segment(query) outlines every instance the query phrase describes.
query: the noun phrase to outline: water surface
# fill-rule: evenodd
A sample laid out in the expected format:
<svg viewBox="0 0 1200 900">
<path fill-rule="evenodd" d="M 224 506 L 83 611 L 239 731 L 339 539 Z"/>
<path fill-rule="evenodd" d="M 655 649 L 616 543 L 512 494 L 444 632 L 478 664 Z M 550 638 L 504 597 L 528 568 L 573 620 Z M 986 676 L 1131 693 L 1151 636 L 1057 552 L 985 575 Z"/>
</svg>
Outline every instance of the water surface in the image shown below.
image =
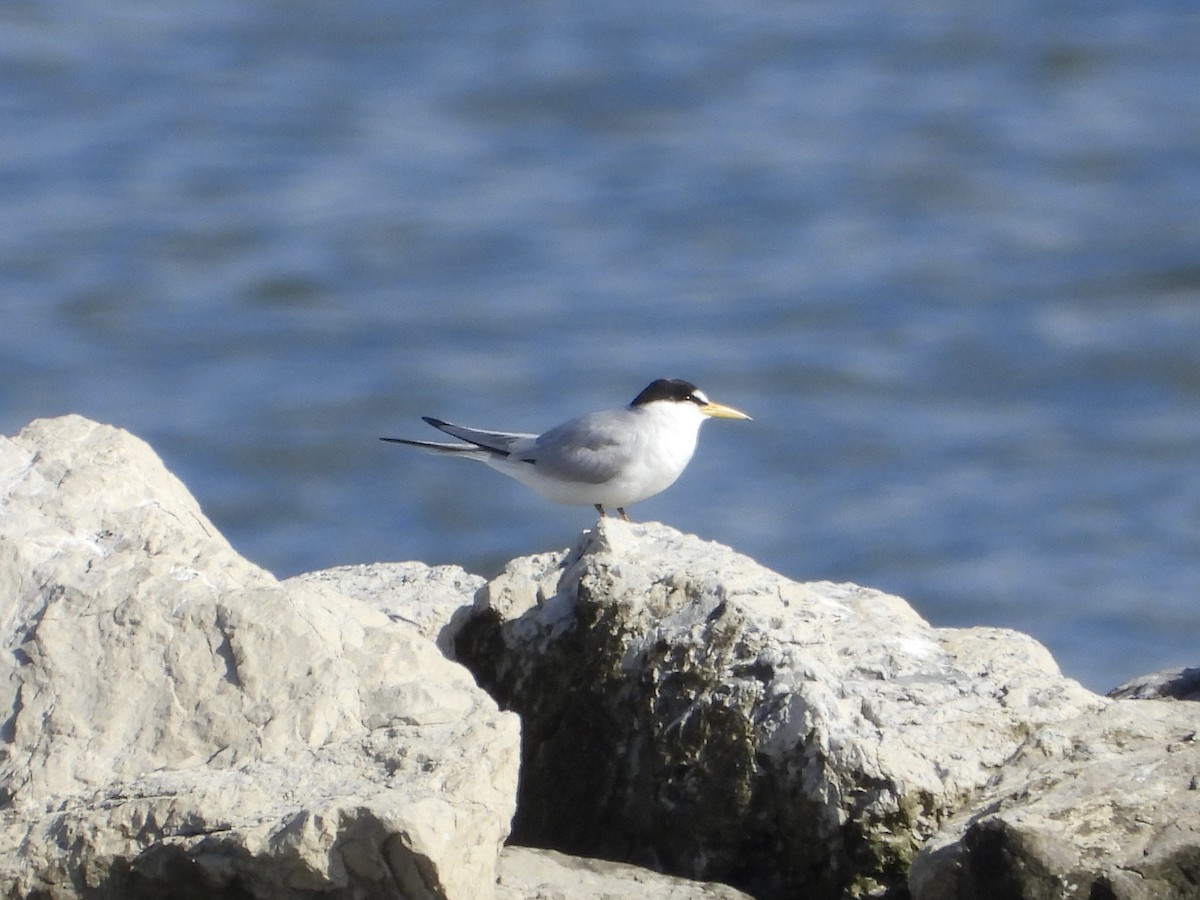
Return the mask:
<svg viewBox="0 0 1200 900">
<path fill-rule="evenodd" d="M 655 376 L 687 377 L 756 420 L 707 424 L 696 459 L 677 486 L 631 511 L 731 545 L 793 578 L 847 580 L 900 593 L 934 624 L 1018 627 L 1047 643 L 1066 671 L 1097 690 L 1158 666 L 1197 664 L 1200 514 L 1200 100 L 1194 4 L 1011 3 L 996 9 L 856 2 L 552 5 L 389 2 L 9 3 L 0 13 L 0 107 L 8 124 L 0 141 L 1 428 L 11 435 L 31 418 L 74 411 L 128 428 L 150 441 L 242 553 L 281 575 L 349 562 L 415 558 L 491 574 L 509 557 L 571 544 L 592 511 L 551 506 L 483 467 L 430 458 L 377 442 L 379 435 L 427 436 L 423 413 L 481 426 L 536 431 L 591 408 L 625 403 Z"/>
</svg>

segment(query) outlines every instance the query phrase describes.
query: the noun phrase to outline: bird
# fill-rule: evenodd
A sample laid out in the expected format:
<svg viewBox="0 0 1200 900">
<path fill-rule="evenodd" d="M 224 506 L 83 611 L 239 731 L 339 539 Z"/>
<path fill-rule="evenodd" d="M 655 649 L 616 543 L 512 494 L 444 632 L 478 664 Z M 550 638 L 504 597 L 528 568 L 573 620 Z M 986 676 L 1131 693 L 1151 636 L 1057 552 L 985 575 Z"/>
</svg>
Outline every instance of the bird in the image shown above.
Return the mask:
<svg viewBox="0 0 1200 900">
<path fill-rule="evenodd" d="M 676 481 L 692 458 L 701 424 L 708 418 L 751 419 L 749 415 L 735 408 L 710 401 L 706 394 L 687 380 L 661 378 L 650 383 L 627 406 L 594 412 L 565 422 L 539 435 L 475 429 L 424 416 L 423 421 L 462 442 L 448 443 L 385 437 L 380 440 L 419 448 L 423 451 L 481 461 L 494 469 L 521 482 L 549 500 L 567 505 L 592 505 L 602 518 L 609 506 L 629 522 L 625 507 L 660 493 Z"/>
</svg>

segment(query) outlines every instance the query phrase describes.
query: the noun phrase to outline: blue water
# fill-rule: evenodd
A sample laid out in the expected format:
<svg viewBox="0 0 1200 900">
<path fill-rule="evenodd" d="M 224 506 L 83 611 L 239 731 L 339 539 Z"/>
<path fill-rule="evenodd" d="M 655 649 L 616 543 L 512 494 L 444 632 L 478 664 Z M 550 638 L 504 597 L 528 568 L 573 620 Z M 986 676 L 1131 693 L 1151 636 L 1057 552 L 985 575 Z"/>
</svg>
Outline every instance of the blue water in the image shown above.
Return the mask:
<svg viewBox="0 0 1200 900">
<path fill-rule="evenodd" d="M 592 520 L 590 510 L 552 506 L 483 467 L 423 456 L 377 441 L 379 435 L 432 436 L 419 415 L 532 432 L 592 408 L 623 404 L 655 376 L 687 377 L 756 420 L 706 424 L 694 464 L 674 488 L 631 511 L 731 545 L 793 578 L 849 580 L 903 594 L 934 624 L 1013 626 L 1046 642 L 1067 673 L 1100 690 L 1155 667 L 1200 663 L 1200 89 L 1200 12 L 1192 1 L 1122 4 L 1013 2 L 984 8 L 916 2 L 576 3 L 190 2 L 16 0 L 0 7 L 0 366 L 0 430 L 11 435 L 32 418 L 75 411 L 128 428 L 150 441 L 243 554 L 282 575 L 349 562 L 404 559 L 458 563 L 487 576 L 512 556 L 565 546 Z"/>
</svg>

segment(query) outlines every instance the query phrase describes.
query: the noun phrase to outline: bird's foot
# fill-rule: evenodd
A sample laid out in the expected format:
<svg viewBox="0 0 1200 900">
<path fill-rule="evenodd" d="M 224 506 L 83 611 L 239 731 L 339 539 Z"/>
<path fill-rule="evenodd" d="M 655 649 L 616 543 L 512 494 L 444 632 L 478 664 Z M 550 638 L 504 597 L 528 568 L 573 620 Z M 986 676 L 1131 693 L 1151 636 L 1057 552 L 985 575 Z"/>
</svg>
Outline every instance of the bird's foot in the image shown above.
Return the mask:
<svg viewBox="0 0 1200 900">
<path fill-rule="evenodd" d="M 631 520 L 624 509 L 618 506 L 617 511 L 624 522 L 631 522 Z M 594 504 L 595 508 L 601 517 L 605 517 L 608 515 L 601 504 Z"/>
</svg>

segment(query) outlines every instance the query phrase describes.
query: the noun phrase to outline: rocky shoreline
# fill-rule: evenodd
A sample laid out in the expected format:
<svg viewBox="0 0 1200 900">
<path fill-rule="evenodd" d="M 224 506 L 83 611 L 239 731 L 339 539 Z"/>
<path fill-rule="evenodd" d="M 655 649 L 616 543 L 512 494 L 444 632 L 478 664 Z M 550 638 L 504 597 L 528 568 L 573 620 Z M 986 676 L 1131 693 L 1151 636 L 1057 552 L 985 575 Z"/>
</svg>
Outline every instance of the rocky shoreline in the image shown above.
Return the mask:
<svg viewBox="0 0 1200 900">
<path fill-rule="evenodd" d="M 8 898 L 561 898 L 623 897 L 892 898 L 1180 898 L 1200 896 L 1200 748 L 1196 669 L 1149 677 L 1102 698 L 1062 675 L 1043 646 L 1012 630 L 932 628 L 900 598 L 852 585 L 792 582 L 733 551 L 660 525 L 603 520 L 566 550 L 516 559 L 489 582 L 455 568 L 396 563 L 344 567 L 279 581 L 237 554 L 145 442 L 118 429 L 71 416 L 37 421 L 0 445 L 0 542 L 6 719 L 1 733 L 0 890 Z"/>
</svg>

